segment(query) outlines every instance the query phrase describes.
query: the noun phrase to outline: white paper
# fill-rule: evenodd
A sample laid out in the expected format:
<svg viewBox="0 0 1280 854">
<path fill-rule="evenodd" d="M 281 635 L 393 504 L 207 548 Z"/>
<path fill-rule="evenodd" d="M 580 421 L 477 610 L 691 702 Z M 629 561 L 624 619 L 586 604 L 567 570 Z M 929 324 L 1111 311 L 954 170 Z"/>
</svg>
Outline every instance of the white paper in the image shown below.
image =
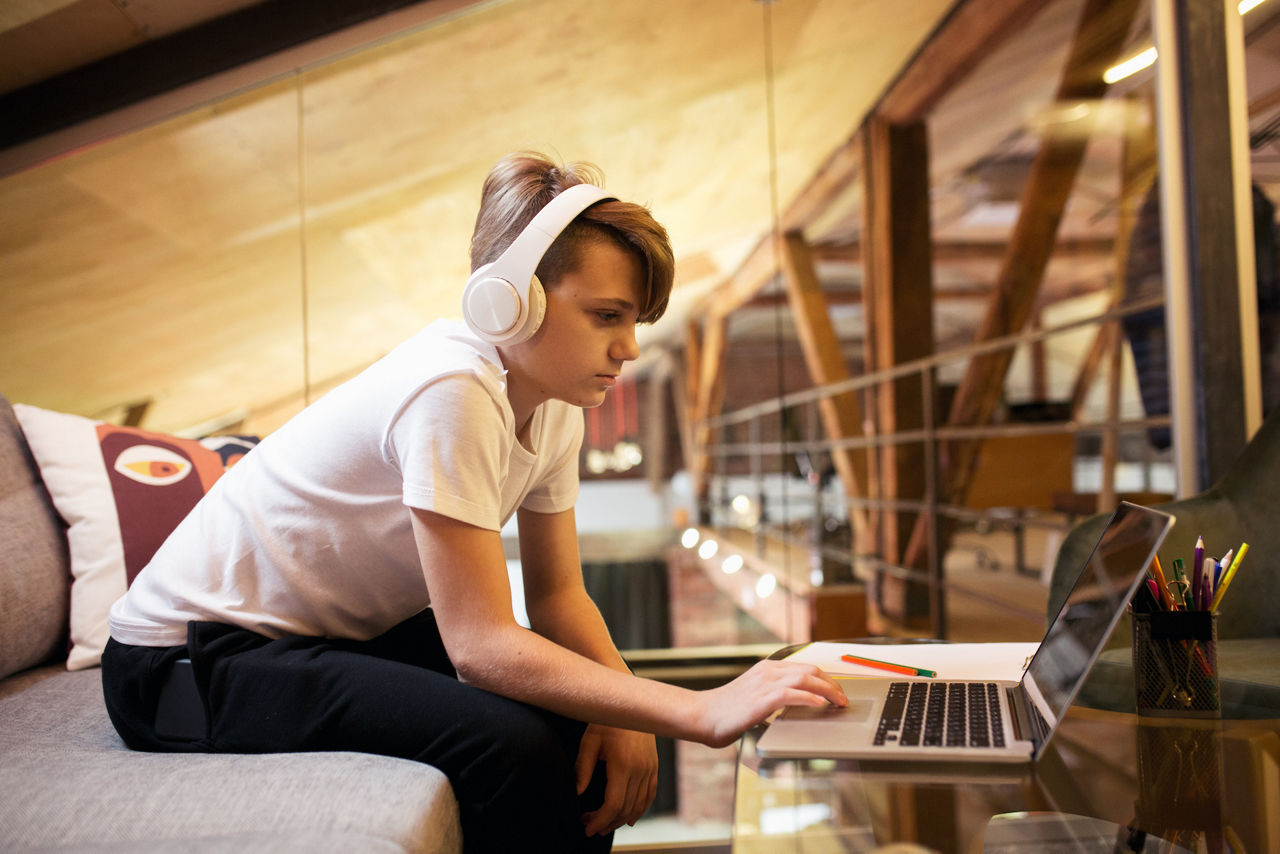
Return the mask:
<svg viewBox="0 0 1280 854">
<path fill-rule="evenodd" d="M 830 675 L 887 678 L 912 678 L 898 673 L 842 661 L 841 656 L 846 654 L 935 671 L 939 679 L 1019 681 L 1030 658 L 1040 645 L 1036 642 L 998 643 L 953 643 L 872 644 L 813 642 L 789 656 L 786 660 L 815 664 Z"/>
</svg>

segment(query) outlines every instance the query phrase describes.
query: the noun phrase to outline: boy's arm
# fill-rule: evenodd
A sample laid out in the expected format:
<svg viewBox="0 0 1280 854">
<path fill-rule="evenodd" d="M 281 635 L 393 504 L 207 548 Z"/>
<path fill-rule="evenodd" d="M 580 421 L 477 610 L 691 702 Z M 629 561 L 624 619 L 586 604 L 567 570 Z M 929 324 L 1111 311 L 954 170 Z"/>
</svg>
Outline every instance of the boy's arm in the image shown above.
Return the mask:
<svg viewBox="0 0 1280 854">
<path fill-rule="evenodd" d="M 521 560 L 526 608 L 534 631 L 558 644 L 616 670 L 630 672 L 614 644 L 596 605 L 585 590 L 579 554 L 575 517 L 572 509 L 556 514 L 544 514 L 522 509 L 518 513 Z"/>
<path fill-rule="evenodd" d="M 522 509 L 518 511 L 521 559 L 526 607 L 534 631 L 564 647 L 615 670 L 629 673 L 593 600 L 588 596 L 583 583 L 574 510 L 549 515 Z M 606 793 L 601 808 L 585 816 L 587 834 L 611 832 L 623 823 L 632 824 L 642 816 L 656 796 L 658 759 L 654 737 L 647 733 L 590 723 L 577 758 L 578 792 L 584 791 L 599 760 L 606 763 Z"/>
<path fill-rule="evenodd" d="M 588 659 L 516 624 L 513 614 L 504 555 L 499 532 L 486 530 L 428 511 L 413 509 L 411 514 L 432 606 L 449 657 L 461 676 L 471 684 L 578 719 L 720 746 L 729 745 L 743 732 L 785 705 L 820 706 L 828 702 L 844 705 L 847 699 L 837 684 L 814 666 L 774 661 L 761 662 L 726 686 L 698 692 L 632 676 Z"/>
<path fill-rule="evenodd" d="M 411 509 L 412 521 L 432 605 L 449 657 L 463 679 L 482 688 L 580 720 L 724 746 L 784 705 L 821 706 L 828 702 L 843 705 L 848 701 L 837 684 L 811 665 L 764 660 L 726 686 L 698 692 L 639 678 L 599 663 L 518 625 L 513 616 L 504 554 L 499 534 L 428 511 Z"/>
</svg>

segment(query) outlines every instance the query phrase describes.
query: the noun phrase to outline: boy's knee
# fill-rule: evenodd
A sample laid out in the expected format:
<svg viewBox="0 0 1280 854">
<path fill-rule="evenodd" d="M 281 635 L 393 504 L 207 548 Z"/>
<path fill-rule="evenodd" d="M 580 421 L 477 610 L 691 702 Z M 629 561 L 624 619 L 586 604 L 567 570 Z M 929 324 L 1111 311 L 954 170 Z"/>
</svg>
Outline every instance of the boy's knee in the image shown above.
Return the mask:
<svg viewBox="0 0 1280 854">
<path fill-rule="evenodd" d="M 520 708 L 508 710 L 499 726 L 489 719 L 469 729 L 470 755 L 455 774 L 447 771 L 457 793 L 466 838 L 480 843 L 476 851 L 528 850 L 529 839 L 542 840 L 550 846 L 544 850 L 576 851 L 587 841 L 580 820 L 574 770 L 581 728 L 547 713 L 514 703 Z M 519 845 L 509 848 L 511 828 L 522 828 Z"/>
<path fill-rule="evenodd" d="M 571 779 L 583 725 L 528 705 L 497 697 L 492 697 L 459 715 L 456 724 L 436 736 L 419 759 L 442 768 L 458 784 L 476 784 L 488 791 L 524 779 L 526 785 L 546 789 L 555 787 L 565 778 Z"/>
<path fill-rule="evenodd" d="M 577 754 L 580 733 L 575 737 L 572 731 L 572 722 L 563 722 L 551 714 L 515 703 L 518 707 L 518 712 L 506 716 L 502 722 L 488 732 L 488 750 L 494 754 L 494 758 L 514 776 L 528 775 L 535 779 L 541 779 L 545 786 L 549 779 L 572 773 Z"/>
</svg>

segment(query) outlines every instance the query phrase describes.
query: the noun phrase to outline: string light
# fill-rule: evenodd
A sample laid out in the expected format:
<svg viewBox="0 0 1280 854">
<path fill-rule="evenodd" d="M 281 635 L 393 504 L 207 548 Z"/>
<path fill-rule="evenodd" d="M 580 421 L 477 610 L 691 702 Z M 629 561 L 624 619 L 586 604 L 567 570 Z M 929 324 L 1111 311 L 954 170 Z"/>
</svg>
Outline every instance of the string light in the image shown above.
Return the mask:
<svg viewBox="0 0 1280 854">
<path fill-rule="evenodd" d="M 776 590 L 777 584 L 777 579 L 771 572 L 761 576 L 756 585 L 756 595 L 761 599 L 767 598 Z"/>
</svg>

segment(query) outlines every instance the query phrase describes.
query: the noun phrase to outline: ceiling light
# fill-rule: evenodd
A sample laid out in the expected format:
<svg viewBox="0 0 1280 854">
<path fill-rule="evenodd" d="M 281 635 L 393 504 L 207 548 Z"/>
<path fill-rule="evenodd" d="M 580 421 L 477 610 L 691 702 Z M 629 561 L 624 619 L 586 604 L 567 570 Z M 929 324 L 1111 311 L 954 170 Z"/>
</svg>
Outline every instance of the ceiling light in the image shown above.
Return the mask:
<svg viewBox="0 0 1280 854">
<path fill-rule="evenodd" d="M 700 538 L 699 532 L 696 528 L 690 527 L 683 532 L 680 541 L 683 547 L 690 549 L 697 545 Z"/>
<path fill-rule="evenodd" d="M 721 565 L 722 571 L 726 574 L 732 575 L 741 570 L 744 564 L 744 560 L 742 556 L 738 554 L 731 554 L 725 558 Z"/>
<path fill-rule="evenodd" d="M 715 555 L 718 549 L 718 542 L 713 539 L 706 539 L 698 548 L 697 554 L 702 560 L 707 560 Z"/>
<path fill-rule="evenodd" d="M 1130 76 L 1152 65 L 1158 56 L 1155 47 L 1151 47 L 1107 69 L 1102 76 L 1106 84 L 1113 84 Z"/>
</svg>

